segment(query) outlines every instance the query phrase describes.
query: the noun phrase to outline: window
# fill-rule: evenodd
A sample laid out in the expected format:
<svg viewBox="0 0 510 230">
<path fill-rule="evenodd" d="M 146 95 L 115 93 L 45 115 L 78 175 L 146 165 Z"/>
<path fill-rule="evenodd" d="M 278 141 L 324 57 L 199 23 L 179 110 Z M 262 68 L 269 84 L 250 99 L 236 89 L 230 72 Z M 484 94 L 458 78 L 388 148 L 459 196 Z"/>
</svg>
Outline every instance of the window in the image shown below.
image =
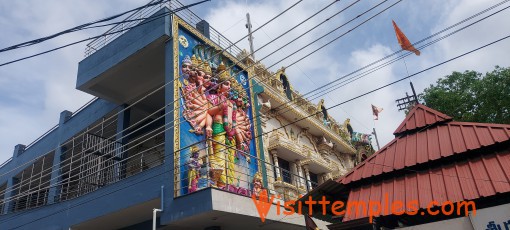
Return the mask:
<svg viewBox="0 0 510 230">
<path fill-rule="evenodd" d="M 290 184 L 292 183 L 290 169 L 290 163 L 287 161 L 281 158 L 278 158 L 278 164 L 280 168 L 279 169 L 275 167 L 275 178 L 276 176 L 276 170 L 279 170 L 283 181 Z"/>
<path fill-rule="evenodd" d="M 310 172 L 309 172 L 311 184 L 312 186 L 313 187 L 309 189 L 311 189 L 316 188 L 318 185 L 318 175 L 314 173 Z"/>
</svg>

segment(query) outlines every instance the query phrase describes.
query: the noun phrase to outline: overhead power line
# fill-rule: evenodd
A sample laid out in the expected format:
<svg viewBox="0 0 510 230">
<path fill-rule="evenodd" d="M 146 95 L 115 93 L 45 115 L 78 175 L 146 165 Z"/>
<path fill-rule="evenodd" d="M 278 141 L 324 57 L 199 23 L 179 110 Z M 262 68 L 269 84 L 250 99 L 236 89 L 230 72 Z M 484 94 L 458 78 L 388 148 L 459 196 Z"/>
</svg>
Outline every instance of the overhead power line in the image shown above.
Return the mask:
<svg viewBox="0 0 510 230">
<path fill-rule="evenodd" d="M 149 93 L 127 107 L 113 115 L 112 117 L 117 115 L 126 110 L 130 108 L 139 102 L 143 100 L 149 96 L 160 90 L 175 80 L 175 79 L 170 82 L 169 82 L 158 88 Z M 269 22 L 273 21 L 278 17 L 279 17 L 285 12 L 286 12 L 297 5 L 299 3 L 303 1 L 301 0 L 300 0 L 286 9 L 282 12 L 272 18 L 263 25 L 254 31 L 254 32 L 260 29 L 264 26 L 268 24 Z M 14 169 L 11 169 L 10 171 L 0 175 L 1 176 L 5 175 L 15 170 L 20 167 L 22 167 L 22 164 Z M 170 13 L 187 8 L 191 5 L 188 5 L 174 10 Z M 23 164 L 24 165 L 25 165 L 31 162 L 35 162 L 35 161 L 40 158 L 36 158 Z M 236 44 L 234 43 L 228 47 L 219 52 L 219 53 L 223 52 L 230 47 Z M 161 14 L 163 15 L 155 16 L 155 17 L 159 18 L 167 15 L 169 14 Z M 144 119 L 146 119 L 160 111 L 158 110 Z M 132 28 L 140 25 L 139 23 L 138 25 L 128 28 L 127 28 L 123 30 L 128 30 Z M 98 124 L 91 129 L 96 128 L 102 124 Z M 236 42 L 236 43 L 242 41 L 242 39 L 241 39 Z M 96 37 L 101 37 L 105 35 L 104 33 L 103 35 L 102 35 Z M 177 100 L 172 103 L 174 103 L 180 99 L 177 99 Z M 165 106 L 160 109 L 160 110 L 165 108 Z M 73 44 L 69 44 L 65 46 L 68 46 Z M 198 3 L 194 3 L 197 4 L 202 3 L 200 2 Z M 151 122 L 147 124 L 148 126 Z M 120 32 L 122 31 L 118 31 L 116 32 Z M 96 38 L 92 38 L 90 39 L 94 39 Z M 50 150 L 48 153 L 51 152 Z M 81 42 L 83 41 L 78 41 Z M 144 120 L 140 121 L 141 122 Z M 153 122 L 156 120 L 152 121 Z M 56 149 L 52 150 L 53 151 Z"/>
<path fill-rule="evenodd" d="M 143 6 L 132 9 L 128 11 L 102 19 L 80 25 L 48 36 L 21 43 L 1 49 L 0 48 L 0 52 L 5 52 L 11 50 L 18 49 L 23 47 L 27 47 L 33 45 L 52 39 L 65 34 L 74 32 L 86 29 L 97 27 L 97 26 L 92 27 L 92 25 L 112 20 L 127 14 L 133 12 L 152 6 L 162 4 L 170 0 L 160 0 L 153 3 L 149 3 Z M 118 24 L 113 22 L 112 24 L 102 25 L 100 26 L 105 26 L 109 25 Z M 139 19 L 134 19 L 137 20 Z"/>
<path fill-rule="evenodd" d="M 467 52 L 434 65 L 410 75 L 384 85 L 357 96 L 334 105 L 325 109 L 328 110 L 334 108 L 341 105 L 355 100 L 360 98 L 407 79 L 420 74 L 457 59 L 482 49 L 502 41 L 509 38 L 510 34 L 506 36 L 489 43 Z M 15 229 L 22 227 L 40 220 L 65 211 L 82 205 L 93 201 L 105 196 L 109 195 L 122 190 L 156 177 L 174 171 L 174 168 L 170 168 L 160 173 L 151 176 L 146 178 L 143 178 L 139 181 L 131 183 L 125 186 L 112 191 L 107 192 L 95 197 L 62 209 L 48 214 L 37 219 L 23 224 L 15 227 Z M 318 114 L 318 112 L 302 118 L 301 118 L 290 123 L 276 128 L 270 131 L 261 134 L 252 138 L 251 140 L 258 138 L 262 136 L 298 122 Z M 166 155 L 165 153 L 165 157 L 169 157 L 181 151 L 180 149 Z M 506 181 L 500 181 L 486 180 L 493 182 L 502 182 L 509 183 Z M 2 223 L 6 223 L 9 219 L 2 221 Z M 468 179 L 481 180 L 474 178 L 470 178 Z M 458 178 L 462 178 L 460 177 L 456 176 Z M 10 217 L 11 219 L 15 217 Z"/>
<path fill-rule="evenodd" d="M 147 125 L 148 125 L 148 124 L 147 123 Z"/>
<path fill-rule="evenodd" d="M 107 35 L 111 35 L 126 31 L 145 24 L 160 18 L 177 12 L 188 8 L 192 6 L 197 5 L 210 0 L 203 0 L 203 1 L 187 5 L 173 10 L 168 13 L 164 13 L 160 15 L 157 15 L 153 17 L 149 18 L 148 17 L 149 21 L 145 21 L 131 27 L 120 30 L 113 32 L 108 32 L 101 35 L 96 36 L 85 39 L 71 43 L 58 47 L 45 51 L 35 54 L 21 58 L 11 61 L 0 64 L 0 67 L 3 66 L 14 63 L 24 60 L 42 55 L 48 53 L 68 47 L 74 45 L 87 41 L 96 39 Z"/>
</svg>

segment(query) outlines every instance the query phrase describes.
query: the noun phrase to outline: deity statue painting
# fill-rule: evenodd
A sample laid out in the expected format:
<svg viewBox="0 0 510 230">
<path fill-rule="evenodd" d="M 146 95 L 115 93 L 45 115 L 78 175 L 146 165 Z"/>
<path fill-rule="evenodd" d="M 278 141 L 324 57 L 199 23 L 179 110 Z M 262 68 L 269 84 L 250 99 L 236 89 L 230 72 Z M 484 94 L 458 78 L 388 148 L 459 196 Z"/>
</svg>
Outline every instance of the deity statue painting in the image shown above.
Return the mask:
<svg viewBox="0 0 510 230">
<path fill-rule="evenodd" d="M 188 56 L 184 58 L 181 64 L 181 75 L 184 79 L 181 89 L 184 106 L 183 116 L 192 128 L 188 131 L 205 139 L 207 143 L 207 152 L 212 186 L 223 188 L 227 185 L 239 186 L 241 175 L 237 175 L 240 171 L 235 168 L 246 168 L 250 161 L 249 148 L 252 136 L 250 120 L 248 116 L 249 102 L 248 95 L 246 91 L 229 72 L 222 61 L 217 68 L 207 60 L 203 60 L 193 54 L 192 58 Z M 245 177 L 249 176 L 247 171 Z M 235 167 L 240 165 L 244 167 Z"/>
</svg>

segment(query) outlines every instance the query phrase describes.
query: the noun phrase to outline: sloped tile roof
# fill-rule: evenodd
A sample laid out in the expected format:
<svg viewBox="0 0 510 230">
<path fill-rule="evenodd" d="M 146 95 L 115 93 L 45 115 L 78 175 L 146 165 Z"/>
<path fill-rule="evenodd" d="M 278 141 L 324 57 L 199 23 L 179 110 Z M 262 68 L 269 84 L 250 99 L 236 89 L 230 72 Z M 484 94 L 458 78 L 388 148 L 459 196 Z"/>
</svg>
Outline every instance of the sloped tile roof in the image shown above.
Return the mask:
<svg viewBox="0 0 510 230">
<path fill-rule="evenodd" d="M 412 200 L 418 200 L 420 208 L 426 208 L 430 201 L 434 200 L 440 203 L 447 200 L 453 202 L 491 196 L 501 193 L 510 192 L 510 148 L 506 147 L 502 152 L 486 147 L 505 142 L 510 143 L 510 125 L 504 124 L 493 124 L 452 121 L 451 117 L 422 105 L 417 105 L 411 111 L 395 132 L 396 138 L 357 166 L 350 172 L 336 181 L 350 188 L 348 201 L 358 201 L 379 200 L 383 202 L 385 198 L 382 194 L 388 194 L 391 200 L 401 200 L 407 208 L 406 202 Z M 362 213 L 347 213 L 342 222 L 367 217 Z M 418 171 L 411 169 L 417 165 L 421 165 L 424 170 Z M 383 175 L 391 172 L 391 176 L 372 179 L 372 177 Z M 440 159 L 452 157 L 456 155 L 461 157 L 451 158 L 456 160 L 441 161 Z M 351 183 L 358 181 L 364 182 L 357 185 Z M 477 150 L 476 154 L 471 150 Z"/>
<path fill-rule="evenodd" d="M 366 160 L 358 165 L 355 169 L 337 181 L 346 185 L 351 182 L 401 169 L 419 164 L 423 164 L 432 161 L 457 154 L 462 154 L 470 150 L 479 149 L 483 147 L 510 140 L 510 125 L 504 125 L 462 122 L 455 122 L 451 121 L 426 129 L 405 136 L 397 137 Z"/>
<path fill-rule="evenodd" d="M 384 207 L 388 203 L 390 208 L 393 201 L 401 201 L 404 207 L 409 207 L 407 204 L 411 201 L 417 201 L 418 208 L 425 209 L 430 205 L 432 201 L 436 201 L 441 204 L 446 201 L 454 203 L 459 201 L 468 200 L 491 196 L 501 193 L 510 192 L 510 154 L 510 150 L 503 153 L 494 153 L 468 160 L 451 163 L 452 164 L 442 165 L 422 171 L 408 171 L 405 175 L 393 178 L 389 178 L 381 181 L 375 182 L 351 189 L 347 203 L 355 201 L 364 201 L 368 203 L 368 200 L 378 202 Z M 362 211 L 356 212 L 347 212 L 342 222 L 368 217 L 367 213 Z M 392 213 L 381 213 L 384 215 L 388 215 Z M 403 209 L 395 211 L 403 211 Z"/>
<path fill-rule="evenodd" d="M 421 104 L 417 104 L 408 114 L 406 118 L 394 132 L 393 135 L 397 135 L 417 129 L 423 128 L 427 126 L 445 121 L 449 121 L 453 119 L 452 118 L 438 111 L 432 109 L 428 107 Z"/>
</svg>

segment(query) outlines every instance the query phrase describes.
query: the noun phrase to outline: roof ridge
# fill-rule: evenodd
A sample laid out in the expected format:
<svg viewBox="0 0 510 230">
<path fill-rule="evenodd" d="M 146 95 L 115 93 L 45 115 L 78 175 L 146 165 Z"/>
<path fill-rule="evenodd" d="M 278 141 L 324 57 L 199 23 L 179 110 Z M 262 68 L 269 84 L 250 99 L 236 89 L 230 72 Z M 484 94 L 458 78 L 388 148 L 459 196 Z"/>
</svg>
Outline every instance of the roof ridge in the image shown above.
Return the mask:
<svg viewBox="0 0 510 230">
<path fill-rule="evenodd" d="M 435 124 L 445 122 L 452 121 L 453 118 L 445 114 L 426 106 L 422 104 L 416 104 L 409 112 L 406 117 L 394 132 L 393 134 L 397 136 L 414 130 Z"/>
</svg>

